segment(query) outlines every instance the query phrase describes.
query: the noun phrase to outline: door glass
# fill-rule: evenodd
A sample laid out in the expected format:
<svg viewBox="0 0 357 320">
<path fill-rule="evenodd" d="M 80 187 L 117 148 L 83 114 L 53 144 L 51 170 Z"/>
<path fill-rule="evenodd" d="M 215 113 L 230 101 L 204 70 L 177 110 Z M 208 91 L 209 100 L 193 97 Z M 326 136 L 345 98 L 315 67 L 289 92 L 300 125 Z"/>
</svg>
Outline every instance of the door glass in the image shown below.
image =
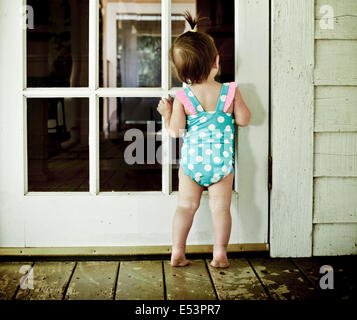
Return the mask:
<svg viewBox="0 0 357 320">
<path fill-rule="evenodd" d="M 111 1 L 101 0 L 100 3 L 100 74 L 100 86 L 107 87 L 161 87 L 161 0 L 117 0 Z"/>
<path fill-rule="evenodd" d="M 156 109 L 159 98 L 104 98 L 100 100 L 100 191 L 162 191 L 162 184 L 161 145 L 161 118 Z"/>
<path fill-rule="evenodd" d="M 202 21 L 202 25 L 198 30 L 208 33 L 213 37 L 220 56 L 220 71 L 215 80 L 221 82 L 235 81 L 234 72 L 234 0 L 214 0 L 210 1 L 202 0 L 188 0 L 184 1 L 178 0 L 172 0 L 172 13 L 171 17 L 172 25 L 172 33 L 173 39 L 182 33 L 190 29 L 189 25 L 184 21 L 183 14 L 188 9 L 193 17 L 199 12 L 201 17 L 206 17 L 209 19 Z M 178 164 L 173 164 L 172 181 L 172 190 L 178 191 Z M 172 72 L 172 85 L 175 87 L 182 86 L 182 84 L 176 77 L 174 72 Z M 178 141 L 177 146 L 178 149 Z"/>
<path fill-rule="evenodd" d="M 82 98 L 55 98 L 39 99 L 27 99 L 27 134 L 28 168 L 28 191 L 89 191 L 89 155 L 88 140 L 89 126 L 88 99 Z"/>
<path fill-rule="evenodd" d="M 49 1 L 37 0 L 27 0 L 27 5 L 32 6 L 33 18 L 33 24 L 27 28 L 27 87 L 88 87 L 88 66 L 89 14 L 89 0 L 53 0 Z"/>
</svg>

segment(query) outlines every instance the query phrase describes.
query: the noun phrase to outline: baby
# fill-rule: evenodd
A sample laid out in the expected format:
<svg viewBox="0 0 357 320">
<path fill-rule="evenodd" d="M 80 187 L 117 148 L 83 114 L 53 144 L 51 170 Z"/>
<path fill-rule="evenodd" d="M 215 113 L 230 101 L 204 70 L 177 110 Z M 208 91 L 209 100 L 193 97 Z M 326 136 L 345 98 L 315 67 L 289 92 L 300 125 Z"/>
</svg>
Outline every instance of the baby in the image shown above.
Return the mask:
<svg viewBox="0 0 357 320">
<path fill-rule="evenodd" d="M 235 124 L 242 126 L 247 126 L 250 120 L 250 113 L 234 81 L 222 84 L 214 80 L 219 70 L 219 55 L 213 39 L 210 35 L 195 30 L 200 19 L 194 18 L 187 12 L 185 17 L 192 29 L 180 35 L 175 41 L 170 51 L 170 55 L 178 78 L 190 86 L 177 92 L 173 103 L 167 99 L 160 100 L 157 110 L 164 117 L 166 129 L 171 136 L 176 138 L 183 135 L 179 173 L 179 189 L 178 204 L 173 221 L 171 266 L 186 266 L 191 262 L 185 257 L 186 242 L 195 214 L 200 204 L 200 199 L 204 188 L 208 188 L 209 200 L 209 205 L 212 217 L 214 235 L 213 258 L 210 266 L 223 268 L 228 267 L 227 248 L 231 231 L 231 215 L 230 210 L 234 172 L 234 150 Z"/>
</svg>

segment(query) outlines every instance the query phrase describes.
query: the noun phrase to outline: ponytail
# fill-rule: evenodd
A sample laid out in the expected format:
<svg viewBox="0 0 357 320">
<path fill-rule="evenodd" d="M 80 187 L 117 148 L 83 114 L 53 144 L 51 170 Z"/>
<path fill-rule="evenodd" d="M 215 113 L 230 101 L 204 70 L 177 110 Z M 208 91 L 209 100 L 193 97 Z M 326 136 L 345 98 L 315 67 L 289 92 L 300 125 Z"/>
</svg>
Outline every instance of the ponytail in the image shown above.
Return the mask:
<svg viewBox="0 0 357 320">
<path fill-rule="evenodd" d="M 201 26 L 201 21 L 209 18 L 202 17 L 204 18 L 201 18 L 198 13 L 194 19 L 191 14 L 187 9 L 184 14 L 184 17 L 186 21 L 187 21 L 191 28 L 191 31 L 197 31 L 198 26 Z"/>
</svg>

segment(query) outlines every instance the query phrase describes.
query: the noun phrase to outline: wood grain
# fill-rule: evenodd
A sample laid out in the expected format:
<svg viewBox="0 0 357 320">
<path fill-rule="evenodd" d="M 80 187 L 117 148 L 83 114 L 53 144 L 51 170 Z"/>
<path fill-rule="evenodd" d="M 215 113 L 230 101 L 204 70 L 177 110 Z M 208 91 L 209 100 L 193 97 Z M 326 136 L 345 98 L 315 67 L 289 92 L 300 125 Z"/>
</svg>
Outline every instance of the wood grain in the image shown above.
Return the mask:
<svg viewBox="0 0 357 320">
<path fill-rule="evenodd" d="M 314 75 L 315 81 L 315 85 L 357 85 L 357 40 L 316 40 L 316 46 L 315 48 L 316 52 L 315 71 Z"/>
<path fill-rule="evenodd" d="M 314 160 L 314 176 L 317 177 L 325 176 L 336 177 L 357 177 L 357 133 L 349 133 L 315 133 Z"/>
<path fill-rule="evenodd" d="M 340 131 L 351 131 L 357 132 L 357 87 L 351 86 L 352 87 L 338 86 L 318 86 L 315 90 L 315 105 L 314 128 L 315 132 Z"/>
<path fill-rule="evenodd" d="M 315 0 L 315 39 L 357 39 L 357 1 L 353 0 Z M 326 12 L 321 12 L 320 9 L 326 5 L 331 7 L 333 10 L 333 16 L 331 20 L 333 21 L 333 29 L 325 29 L 323 26 L 321 29 L 321 20 L 326 14 Z"/>
<path fill-rule="evenodd" d="M 333 223 L 329 224 L 314 224 L 313 235 L 314 240 L 313 247 L 313 255 L 317 256 L 346 255 L 357 254 L 357 223 Z"/>
<path fill-rule="evenodd" d="M 90 261 L 88 262 L 78 262 L 77 266 L 71 280 L 65 298 L 67 300 L 112 300 L 114 296 L 114 286 L 116 279 L 116 275 L 119 262 L 111 261 Z"/>
<path fill-rule="evenodd" d="M 116 296 L 116 300 L 164 300 L 163 274 L 162 261 L 124 261 L 120 263 L 119 276 L 117 284 Z"/>
<path fill-rule="evenodd" d="M 0 262 L 0 300 L 10 300 L 13 298 L 16 291 L 20 284 L 21 279 L 26 275 L 20 272 L 21 266 L 31 266 L 34 264 L 31 262 Z"/>
<path fill-rule="evenodd" d="M 249 259 L 258 275 L 269 292 L 272 298 L 278 300 L 295 300 L 316 299 L 320 297 L 316 289 L 306 280 L 304 276 L 295 266 L 292 262 L 286 259 L 274 259 L 255 258 Z"/>
<path fill-rule="evenodd" d="M 272 171 L 273 177 L 271 195 L 270 226 L 270 252 L 272 257 L 310 256 L 312 245 L 311 233 L 312 227 L 312 200 L 313 192 L 312 188 L 313 144 L 313 134 L 314 89 L 313 82 L 314 56 L 314 1 L 272 0 L 272 41 L 271 52 L 272 124 L 272 158 L 273 162 Z"/>
<path fill-rule="evenodd" d="M 314 179 L 314 214 L 313 223 L 357 223 L 357 196 L 352 195 L 357 195 L 357 178 L 322 177 Z"/>
<path fill-rule="evenodd" d="M 61 300 L 64 294 L 65 288 L 68 283 L 74 267 L 76 262 L 36 262 L 33 268 L 34 282 L 34 289 L 25 289 L 23 291 L 20 287 L 15 299 L 20 300 Z"/>
<path fill-rule="evenodd" d="M 164 265 L 167 298 L 169 300 L 215 300 L 216 296 L 211 282 L 209 276 L 204 260 L 191 260 L 191 265 L 184 267 L 171 267 L 170 262 L 165 260 Z"/>
<path fill-rule="evenodd" d="M 230 259 L 230 267 L 226 269 L 220 269 L 211 267 L 207 261 L 209 268 L 218 296 L 219 300 L 266 300 L 268 297 L 250 265 L 245 258 L 241 258 L 237 259 Z"/>
</svg>

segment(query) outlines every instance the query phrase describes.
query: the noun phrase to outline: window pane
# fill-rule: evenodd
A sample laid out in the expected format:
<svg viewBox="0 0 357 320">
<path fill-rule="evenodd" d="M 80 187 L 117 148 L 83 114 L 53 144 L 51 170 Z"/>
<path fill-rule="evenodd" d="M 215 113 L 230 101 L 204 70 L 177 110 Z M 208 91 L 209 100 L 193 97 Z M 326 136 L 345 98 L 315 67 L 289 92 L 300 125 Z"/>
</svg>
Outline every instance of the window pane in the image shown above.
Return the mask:
<svg viewBox="0 0 357 320">
<path fill-rule="evenodd" d="M 28 0 L 27 4 L 33 8 L 33 28 L 29 25 L 27 32 L 27 87 L 88 87 L 88 52 L 89 24 L 88 20 L 89 14 L 89 0 L 53 0 L 49 1 L 37 0 Z"/>
<path fill-rule="evenodd" d="M 175 38 L 184 32 L 185 32 L 191 29 L 182 16 L 187 9 L 194 17 L 198 12 L 201 17 L 206 17 L 209 19 L 202 21 L 202 25 L 198 30 L 208 33 L 213 37 L 220 56 L 220 73 L 216 78 L 217 81 L 223 82 L 234 81 L 234 0 L 213 0 L 209 1 L 205 0 L 186 0 L 184 3 L 180 0 L 172 0 L 172 12 L 171 16 L 172 30 L 172 45 Z M 172 69 L 172 87 L 178 87 L 182 86 L 182 82 L 176 78 L 174 70 Z"/>
<path fill-rule="evenodd" d="M 27 99 L 27 134 L 28 156 L 28 191 L 89 191 L 89 157 L 88 140 L 89 124 L 88 99 L 51 98 L 49 99 Z"/>
<path fill-rule="evenodd" d="M 162 191 L 161 141 L 161 118 L 156 109 L 159 98 L 104 98 L 100 100 L 100 191 Z"/>
<path fill-rule="evenodd" d="M 100 21 L 100 32 L 101 36 L 100 47 L 100 86 L 109 87 L 161 87 L 161 0 L 140 0 L 136 1 L 126 0 L 119 0 L 109 1 L 101 0 Z"/>
</svg>

